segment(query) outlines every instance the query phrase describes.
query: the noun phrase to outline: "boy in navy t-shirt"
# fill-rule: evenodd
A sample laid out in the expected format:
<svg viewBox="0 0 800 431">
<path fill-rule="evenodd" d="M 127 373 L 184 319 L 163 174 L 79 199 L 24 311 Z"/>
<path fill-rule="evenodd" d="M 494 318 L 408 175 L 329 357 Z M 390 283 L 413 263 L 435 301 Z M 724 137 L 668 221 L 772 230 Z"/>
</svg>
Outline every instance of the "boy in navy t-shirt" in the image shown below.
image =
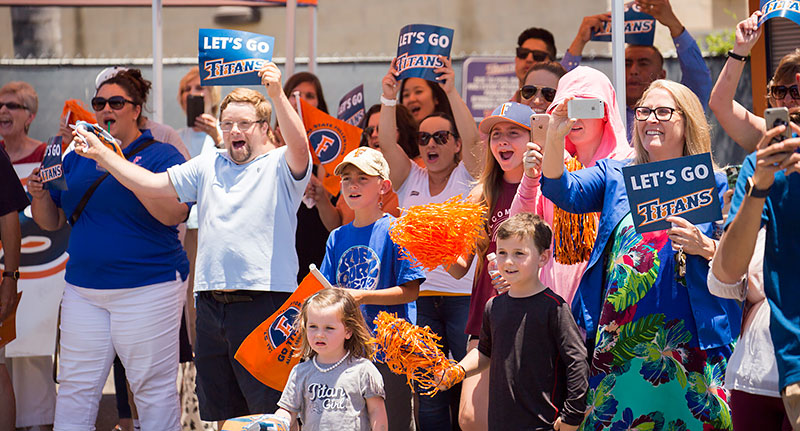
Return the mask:
<svg viewBox="0 0 800 431">
<path fill-rule="evenodd" d="M 371 331 L 375 330 L 374 319 L 380 311 L 395 313 L 402 318 L 408 318 L 408 303 L 417 299 L 420 284 L 426 278 L 419 268 L 412 267 L 412 263 L 400 257 L 400 247 L 390 239 L 389 230 L 393 217 L 384 213 L 380 205 L 380 197 L 391 190 L 388 164 L 380 152 L 368 147 L 361 147 L 348 153 L 335 170 L 335 174 L 341 177 L 341 195 L 355 214 L 354 221 L 331 232 L 326 245 L 326 254 L 320 269 L 322 273 L 331 284 L 348 290 L 361 307 L 362 312 Z M 383 377 L 386 394 L 386 407 L 390 430 L 413 429 L 412 393 L 406 382 L 406 378 L 392 373 L 385 364 L 376 364 Z"/>
<path fill-rule="evenodd" d="M 577 326 L 566 302 L 539 280 L 539 271 L 549 260 L 552 231 L 542 218 L 530 213 L 520 213 L 504 221 L 497 229 L 497 263 L 502 276 L 510 285 L 508 292 L 491 298 L 485 307 L 478 348 L 471 350 L 458 365 L 466 376 L 476 375 L 485 368 L 490 368 L 488 415 L 490 430 L 542 430 L 575 431 L 584 418 L 588 385 L 588 370 L 587 353 Z M 444 382 L 439 388 L 448 389 Z"/>
</svg>

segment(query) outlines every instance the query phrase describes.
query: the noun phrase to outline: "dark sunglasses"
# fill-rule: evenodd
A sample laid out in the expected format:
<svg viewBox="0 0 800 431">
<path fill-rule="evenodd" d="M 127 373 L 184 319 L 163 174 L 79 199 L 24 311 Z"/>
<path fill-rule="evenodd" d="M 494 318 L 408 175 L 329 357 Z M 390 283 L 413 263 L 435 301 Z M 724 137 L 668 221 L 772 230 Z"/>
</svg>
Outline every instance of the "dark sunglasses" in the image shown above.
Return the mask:
<svg viewBox="0 0 800 431">
<path fill-rule="evenodd" d="M 778 86 L 772 86 L 770 90 L 772 97 L 779 100 L 785 98 L 787 92 L 790 94 L 792 99 L 796 100 L 800 99 L 800 90 L 798 90 L 798 85 L 793 85 L 788 87 L 783 85 Z"/>
<path fill-rule="evenodd" d="M 379 127 L 375 126 L 368 126 L 363 129 L 362 134 L 363 136 L 368 138 L 371 137 L 372 133 L 377 131 Z"/>
<path fill-rule="evenodd" d="M 520 90 L 520 94 L 522 98 L 527 99 L 533 99 L 539 90 L 542 95 L 547 102 L 551 102 L 554 100 L 556 93 L 556 89 L 549 87 L 538 87 L 531 85 L 524 85 Z"/>
<path fill-rule="evenodd" d="M 104 109 L 107 103 L 114 110 L 120 110 L 124 107 L 125 103 L 129 103 L 135 105 L 136 103 L 121 96 L 113 96 L 107 99 L 100 97 L 94 97 L 91 101 L 92 108 L 96 111 L 100 111 Z"/>
<path fill-rule="evenodd" d="M 525 60 L 532 53 L 534 61 L 538 62 L 542 62 L 546 60 L 552 60 L 549 53 L 543 51 L 537 50 L 533 50 L 526 48 L 520 47 L 516 47 L 516 55 L 518 59 Z"/>
<path fill-rule="evenodd" d="M 4 103 L 0 102 L 0 109 L 5 106 L 7 109 L 12 110 L 16 110 L 23 109 L 27 110 L 28 109 L 26 106 L 13 102 Z"/>
<path fill-rule="evenodd" d="M 420 146 L 427 146 L 431 138 L 439 145 L 445 145 L 451 135 L 455 138 L 456 136 L 455 134 L 449 131 L 445 130 L 441 130 L 433 133 L 421 132 L 417 133 L 417 144 Z"/>
</svg>

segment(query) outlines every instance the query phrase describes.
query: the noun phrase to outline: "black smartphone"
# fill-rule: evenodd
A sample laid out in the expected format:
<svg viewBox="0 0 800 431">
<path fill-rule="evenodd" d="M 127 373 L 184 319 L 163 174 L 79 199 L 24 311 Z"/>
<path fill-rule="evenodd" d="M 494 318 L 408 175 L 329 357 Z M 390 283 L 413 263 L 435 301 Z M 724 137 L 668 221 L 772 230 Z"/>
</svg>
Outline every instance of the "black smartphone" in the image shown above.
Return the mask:
<svg viewBox="0 0 800 431">
<path fill-rule="evenodd" d="M 199 116 L 204 113 L 205 104 L 204 103 L 204 96 L 190 95 L 187 98 L 186 106 L 187 120 L 187 127 L 194 127 L 195 119 Z"/>
</svg>

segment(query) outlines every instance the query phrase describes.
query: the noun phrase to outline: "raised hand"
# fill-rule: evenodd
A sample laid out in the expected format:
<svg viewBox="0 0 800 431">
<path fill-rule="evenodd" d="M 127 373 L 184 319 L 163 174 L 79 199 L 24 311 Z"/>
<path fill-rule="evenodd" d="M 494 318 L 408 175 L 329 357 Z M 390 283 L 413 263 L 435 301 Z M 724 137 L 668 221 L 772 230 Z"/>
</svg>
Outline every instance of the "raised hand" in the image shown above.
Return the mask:
<svg viewBox="0 0 800 431">
<path fill-rule="evenodd" d="M 266 62 L 259 71 L 257 75 L 261 78 L 261 82 L 265 87 L 270 98 L 275 98 L 279 96 L 283 90 L 281 82 L 281 72 L 275 63 L 271 62 Z"/>
</svg>

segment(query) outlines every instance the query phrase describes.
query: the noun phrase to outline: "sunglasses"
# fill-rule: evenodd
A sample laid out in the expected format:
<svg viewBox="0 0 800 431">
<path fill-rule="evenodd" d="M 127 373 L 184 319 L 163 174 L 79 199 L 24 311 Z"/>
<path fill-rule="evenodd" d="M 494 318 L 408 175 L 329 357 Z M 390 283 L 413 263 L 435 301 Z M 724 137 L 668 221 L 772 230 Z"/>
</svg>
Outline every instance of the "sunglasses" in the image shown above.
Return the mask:
<svg viewBox="0 0 800 431">
<path fill-rule="evenodd" d="M 669 121 L 675 111 L 680 112 L 674 108 L 668 107 L 658 107 L 654 108 L 644 107 L 637 107 L 635 110 L 635 119 L 638 121 L 647 121 L 651 114 L 655 114 L 655 118 L 659 121 Z"/>
<path fill-rule="evenodd" d="M 516 47 L 516 54 L 517 58 L 523 60 L 527 59 L 530 54 L 533 54 L 533 60 L 537 62 L 542 62 L 546 60 L 552 60 L 550 54 L 544 51 L 537 50 L 533 50 L 526 48 L 520 47 Z"/>
<path fill-rule="evenodd" d="M 27 110 L 28 109 L 26 106 L 13 102 L 4 103 L 0 102 L 0 109 L 5 106 L 7 109 L 12 110 L 16 110 L 23 109 Z"/>
<path fill-rule="evenodd" d="M 92 108 L 96 111 L 100 111 L 104 109 L 107 103 L 114 110 L 120 110 L 124 107 L 125 103 L 129 103 L 135 105 L 136 103 L 121 96 L 113 96 L 107 99 L 100 97 L 95 97 L 91 100 L 91 104 Z"/>
<path fill-rule="evenodd" d="M 441 130 L 433 133 L 421 132 L 417 133 L 417 144 L 420 146 L 427 146 L 432 137 L 435 143 L 441 146 L 446 144 L 451 134 L 455 139 L 456 135 L 449 131 L 445 130 Z"/>
<path fill-rule="evenodd" d="M 378 127 L 376 126 L 367 126 L 369 127 L 365 127 L 362 131 L 362 136 L 369 138 L 373 133 L 378 131 Z"/>
<path fill-rule="evenodd" d="M 520 90 L 520 94 L 522 98 L 527 99 L 533 99 L 540 90 L 542 95 L 547 102 L 551 102 L 554 100 L 556 93 L 556 89 L 549 87 L 538 87 L 531 85 L 524 85 Z"/>
<path fill-rule="evenodd" d="M 778 99 L 784 99 L 788 91 L 792 99 L 796 100 L 800 100 L 800 90 L 798 90 L 798 85 L 793 85 L 788 87 L 783 85 L 778 86 L 771 86 L 770 92 L 773 98 Z"/>
</svg>

